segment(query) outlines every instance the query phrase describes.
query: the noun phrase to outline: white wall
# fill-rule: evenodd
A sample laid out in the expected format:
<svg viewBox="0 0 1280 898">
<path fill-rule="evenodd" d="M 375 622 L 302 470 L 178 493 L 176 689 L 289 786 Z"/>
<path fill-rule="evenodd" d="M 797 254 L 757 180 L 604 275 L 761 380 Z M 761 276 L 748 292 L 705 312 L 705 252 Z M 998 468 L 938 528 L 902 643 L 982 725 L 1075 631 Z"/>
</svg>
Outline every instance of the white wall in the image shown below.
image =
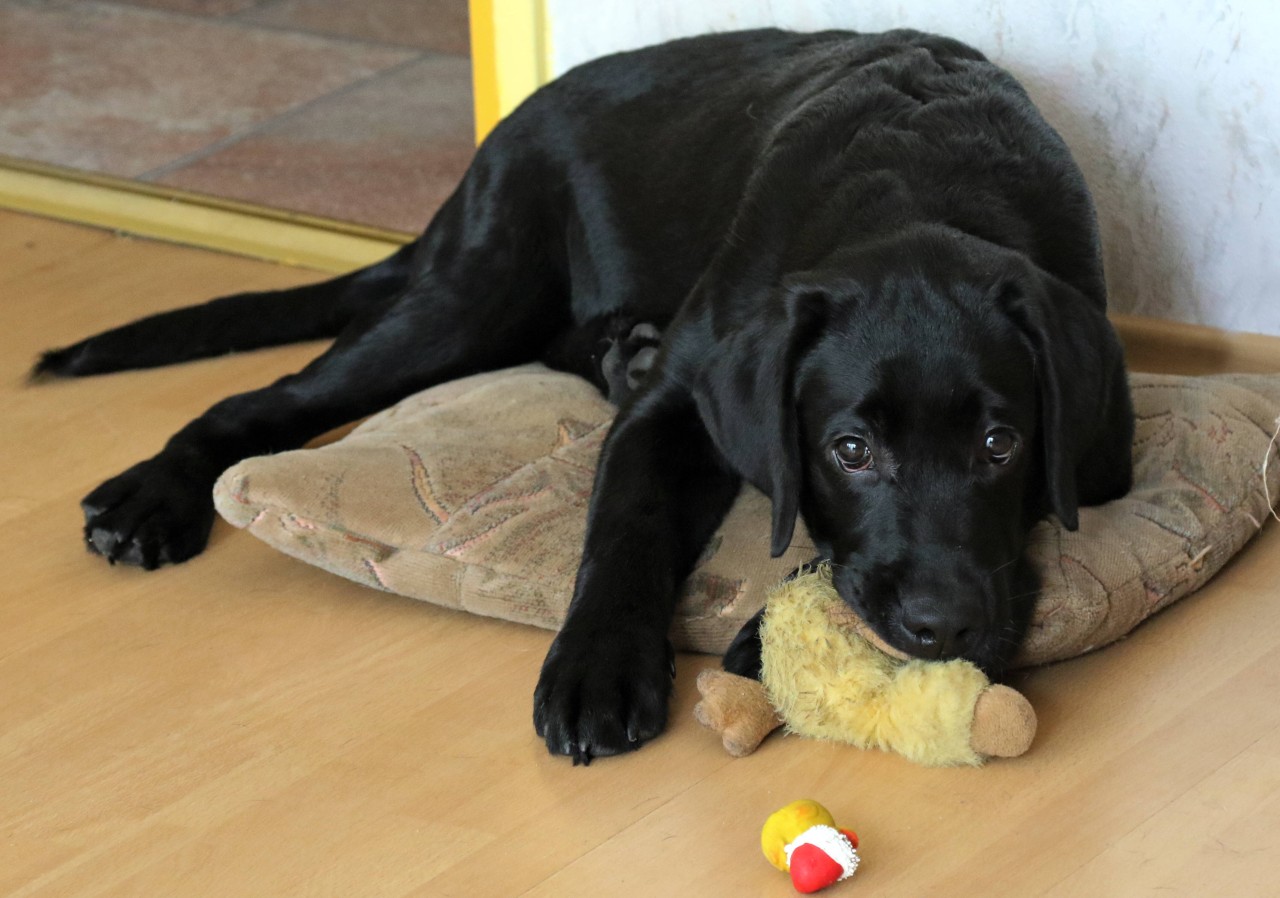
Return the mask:
<svg viewBox="0 0 1280 898">
<path fill-rule="evenodd" d="M 948 34 L 974 45 L 1018 76 L 1073 150 L 1098 201 L 1113 309 L 1233 329 L 1280 335 L 1280 0 L 1184 0 L 1178 4 L 1145 0 L 859 0 L 546 0 L 555 72 L 605 53 L 701 32 L 773 25 L 804 30 L 838 27 L 871 32 L 905 26 Z"/>
</svg>

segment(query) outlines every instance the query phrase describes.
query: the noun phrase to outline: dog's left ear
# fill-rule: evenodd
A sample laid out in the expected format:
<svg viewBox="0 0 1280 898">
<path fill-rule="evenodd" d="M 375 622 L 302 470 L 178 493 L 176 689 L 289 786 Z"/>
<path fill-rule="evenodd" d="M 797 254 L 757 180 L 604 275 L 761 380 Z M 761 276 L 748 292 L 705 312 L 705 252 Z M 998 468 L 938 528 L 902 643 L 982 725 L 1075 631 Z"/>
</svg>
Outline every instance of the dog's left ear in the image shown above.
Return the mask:
<svg viewBox="0 0 1280 898">
<path fill-rule="evenodd" d="M 1070 531 L 1078 528 L 1078 505 L 1100 503 L 1123 495 L 1131 487 L 1133 416 L 1122 347 L 1100 301 L 1095 301 L 1076 288 L 1028 264 L 996 286 L 997 302 L 1020 329 L 1032 352 L 1039 399 L 1039 419 L 1044 466 L 1045 489 L 1049 508 Z"/>
<path fill-rule="evenodd" d="M 798 513 L 803 474 L 793 384 L 796 365 L 826 314 L 828 298 L 824 291 L 803 287 L 780 287 L 763 314 L 724 331 L 699 369 L 699 379 L 693 391 L 701 419 L 716 446 L 737 474 L 769 496 L 772 502 L 772 556 L 779 556 L 789 547 Z"/>
</svg>

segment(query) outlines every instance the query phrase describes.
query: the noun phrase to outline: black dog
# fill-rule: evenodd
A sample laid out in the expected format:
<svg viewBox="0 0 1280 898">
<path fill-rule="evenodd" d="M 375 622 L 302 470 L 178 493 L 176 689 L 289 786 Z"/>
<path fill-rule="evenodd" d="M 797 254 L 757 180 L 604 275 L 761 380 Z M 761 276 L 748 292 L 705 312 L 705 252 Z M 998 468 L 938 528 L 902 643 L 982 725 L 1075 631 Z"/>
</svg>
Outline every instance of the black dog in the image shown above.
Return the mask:
<svg viewBox="0 0 1280 898">
<path fill-rule="evenodd" d="M 535 725 L 550 750 L 583 761 L 636 748 L 664 729 L 673 668 L 667 634 L 677 590 L 745 479 L 772 497 L 774 554 L 787 548 L 798 513 L 835 566 L 838 590 L 888 641 L 921 657 L 967 656 L 997 674 L 1021 641 L 1037 585 L 1022 556 L 1029 527 L 1049 511 L 1074 528 L 1079 504 L 1111 500 L 1129 488 L 1132 417 L 1119 344 L 1105 317 L 1105 290 L 1092 202 L 1067 150 L 1012 77 L 960 42 L 915 32 L 793 34 L 768 30 L 684 40 L 585 64 L 538 92 L 493 132 L 458 188 L 418 240 L 374 267 L 314 287 L 230 297 L 143 320 L 45 355 L 37 372 L 80 376 L 336 334 L 335 344 L 305 369 L 261 390 L 223 400 L 174 436 L 160 453 L 101 485 L 83 501 L 88 546 L 110 560 L 150 567 L 189 558 L 204 548 L 213 517 L 209 487 L 223 469 L 245 456 L 299 446 L 311 437 L 446 379 L 539 359 L 589 377 L 624 401 L 600 460 L 583 558 L 567 620 L 548 653 L 535 694 Z M 664 336 L 649 373 L 631 395 L 626 369 L 651 352 L 657 328 Z"/>
</svg>

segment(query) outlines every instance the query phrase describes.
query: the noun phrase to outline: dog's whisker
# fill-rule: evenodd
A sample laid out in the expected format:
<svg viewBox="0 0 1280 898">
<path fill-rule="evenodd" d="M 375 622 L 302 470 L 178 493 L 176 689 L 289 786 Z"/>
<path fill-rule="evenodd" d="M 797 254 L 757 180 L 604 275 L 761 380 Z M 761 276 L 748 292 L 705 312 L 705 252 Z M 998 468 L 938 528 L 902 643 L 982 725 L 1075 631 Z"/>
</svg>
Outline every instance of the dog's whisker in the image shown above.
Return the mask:
<svg viewBox="0 0 1280 898">
<path fill-rule="evenodd" d="M 1022 559 L 1022 555 L 1018 554 L 1012 558 L 993 569 L 989 572 L 988 577 L 991 578 L 1000 572 L 1015 564 Z"/>
</svg>

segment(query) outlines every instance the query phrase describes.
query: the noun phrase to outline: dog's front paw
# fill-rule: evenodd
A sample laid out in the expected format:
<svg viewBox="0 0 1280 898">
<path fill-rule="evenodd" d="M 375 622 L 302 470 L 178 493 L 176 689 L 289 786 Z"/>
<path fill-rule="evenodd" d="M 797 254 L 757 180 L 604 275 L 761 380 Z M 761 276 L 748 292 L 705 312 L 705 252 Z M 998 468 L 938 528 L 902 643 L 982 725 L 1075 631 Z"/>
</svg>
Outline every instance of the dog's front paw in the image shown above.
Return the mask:
<svg viewBox="0 0 1280 898">
<path fill-rule="evenodd" d="M 673 647 L 665 635 L 638 631 L 575 631 L 567 628 L 556 637 L 544 663 L 534 698 L 534 726 L 551 753 L 571 756 L 575 764 L 589 764 L 592 759 L 632 751 L 660 734 L 666 725 L 668 705 L 675 671 Z"/>
<path fill-rule="evenodd" d="M 103 556 L 112 564 L 119 562 L 152 570 L 162 565 L 184 561 L 199 553 L 207 543 L 214 515 L 210 486 L 202 475 L 184 473 L 156 458 L 141 463 L 105 482 L 86 496 L 80 503 L 85 516 L 84 537 L 90 551 Z"/>
</svg>

